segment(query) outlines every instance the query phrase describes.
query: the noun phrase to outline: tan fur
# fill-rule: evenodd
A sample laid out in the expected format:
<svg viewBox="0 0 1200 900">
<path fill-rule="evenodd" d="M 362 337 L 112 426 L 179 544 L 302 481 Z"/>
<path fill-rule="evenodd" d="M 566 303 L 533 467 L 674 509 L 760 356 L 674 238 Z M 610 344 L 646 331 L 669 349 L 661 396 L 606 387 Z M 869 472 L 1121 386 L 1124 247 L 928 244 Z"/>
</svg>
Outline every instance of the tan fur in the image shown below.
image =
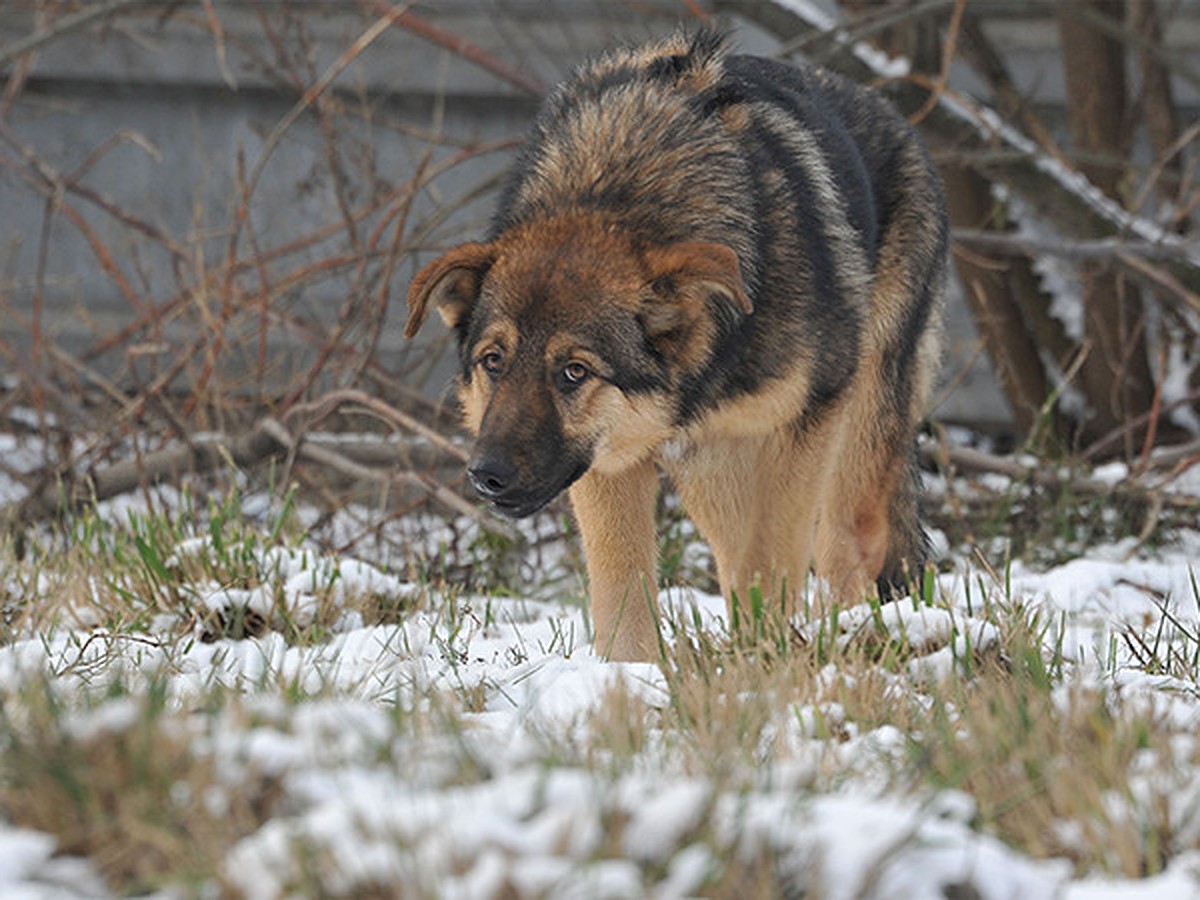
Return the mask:
<svg viewBox="0 0 1200 900">
<path fill-rule="evenodd" d="M 616 474 L 653 456 L 659 448 L 675 434 L 668 408 L 660 397 L 630 398 L 611 388 L 599 388 L 595 409 L 589 417 L 590 425 L 596 429 L 597 439 L 593 468 L 607 474 Z"/>
<path fill-rule="evenodd" d="M 572 504 L 579 523 L 588 565 L 590 607 L 597 651 L 613 660 L 649 660 L 657 656 L 655 614 L 652 608 L 657 596 L 657 544 L 655 536 L 654 515 L 658 478 L 652 461 L 645 459 L 611 475 L 592 469 L 570 488 Z"/>
<path fill-rule="evenodd" d="M 462 408 L 464 424 L 470 432 L 478 434 L 484 414 L 491 397 L 491 393 L 481 379 L 476 379 L 459 391 L 459 401 Z M 474 349 L 476 356 L 494 349 L 504 348 L 509 352 L 515 352 L 519 345 L 519 333 L 512 321 L 500 320 L 489 326 Z"/>
<path fill-rule="evenodd" d="M 426 316 L 429 302 L 433 301 L 447 327 L 456 327 L 477 293 L 480 267 L 492 258 L 492 248 L 482 244 L 472 243 L 463 245 L 444 255 L 418 273 L 410 288 L 409 313 L 404 331 L 406 339 L 415 336 Z"/>
<path fill-rule="evenodd" d="M 746 603 L 750 587 L 759 586 L 770 601 L 782 601 L 790 615 L 798 589 L 805 585 L 813 555 L 817 511 L 824 489 L 824 480 L 812 477 L 813 468 L 819 469 L 828 450 L 828 436 L 816 433 L 799 446 L 782 432 L 764 429 L 740 436 L 699 436 L 680 458 L 666 461 L 666 467 L 679 491 L 683 504 L 712 547 L 723 592 L 730 602 L 736 596 Z"/>
<path fill-rule="evenodd" d="M 852 395 L 846 398 L 844 415 L 836 424 L 829 455 L 824 462 L 824 477 L 829 489 L 821 504 L 814 570 L 825 580 L 834 596 L 841 598 L 863 597 L 870 592 L 872 583 L 883 567 L 890 537 L 889 502 L 895 492 L 906 458 L 895 449 L 896 439 L 879 432 L 878 386 L 865 380 L 852 388 Z"/>
<path fill-rule="evenodd" d="M 699 423 L 689 428 L 687 434 L 691 443 L 700 443 L 712 437 L 726 437 L 768 433 L 777 430 L 802 412 L 811 384 L 809 367 L 800 362 L 780 372 L 780 377 L 762 391 L 722 403 L 704 414 Z"/>
</svg>

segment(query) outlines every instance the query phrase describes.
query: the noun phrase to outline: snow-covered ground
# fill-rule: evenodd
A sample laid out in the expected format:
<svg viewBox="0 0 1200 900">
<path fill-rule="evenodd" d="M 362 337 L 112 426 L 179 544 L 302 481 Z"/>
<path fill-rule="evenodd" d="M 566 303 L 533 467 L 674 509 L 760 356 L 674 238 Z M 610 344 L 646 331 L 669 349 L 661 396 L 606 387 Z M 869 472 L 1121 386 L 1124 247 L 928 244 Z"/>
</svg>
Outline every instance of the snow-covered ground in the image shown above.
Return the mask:
<svg viewBox="0 0 1200 900">
<path fill-rule="evenodd" d="M 269 779 L 283 791 L 274 815 L 231 846 L 220 873 L 228 887 L 253 898 L 319 892 L 347 897 L 375 888 L 427 896 L 680 897 L 700 895 L 715 874 L 738 864 L 768 866 L 798 897 L 1181 898 L 1200 896 L 1200 772 L 1194 735 L 1200 733 L 1200 689 L 1174 674 L 1147 671 L 1127 633 L 1165 640 L 1200 632 L 1194 565 L 1200 537 L 1192 533 L 1169 549 L 1129 555 L 1132 544 L 1108 545 L 1043 572 L 1015 564 L 999 578 L 960 562 L 939 578 L 936 607 L 902 603 L 883 608 L 880 625 L 912 646 L 913 656 L 894 677 L 913 683 L 953 674 L 956 661 L 999 640 L 994 626 L 979 614 L 984 602 L 1018 603 L 1040 612 L 1074 683 L 1100 685 L 1152 704 L 1184 744 L 1170 785 L 1154 784 L 1184 847 L 1161 874 L 1138 880 L 1076 875 L 1068 860 L 1032 860 L 976 826 L 976 802 L 959 791 L 900 791 L 886 776 L 888 758 L 905 754 L 906 736 L 892 723 L 864 729 L 843 721 L 837 742 L 813 724 L 839 715 L 830 705 L 790 703 L 769 742 L 749 755 L 756 767 L 721 782 L 702 777 L 675 752 L 687 735 L 656 733 L 622 759 L 592 749 L 615 693 L 643 705 L 648 718 L 670 703 L 671 683 L 657 666 L 607 663 L 594 654 L 575 592 L 531 591 L 529 596 L 440 595 L 370 564 L 305 548 L 259 547 L 255 561 L 262 583 L 236 588 L 198 581 L 190 585 L 192 632 L 168 609 L 135 634 L 109 630 L 89 596 L 46 598 L 58 604 L 57 622 L 0 646 L 0 690 L 8 703 L 43 682 L 66 701 L 70 733 L 83 738 L 130 726 L 153 683 L 197 753 L 213 759 L 219 778 L 203 797 L 164 798 L 218 809 L 248 782 Z M 92 860 L 62 855 L 53 836 L 0 823 L 0 897 L 102 896 L 106 888 Z M 726 626 L 723 600 L 675 588 L 658 599 L 676 629 L 718 633 Z M 258 636 L 233 639 L 205 633 L 204 609 L 219 615 L 234 609 L 257 611 L 269 625 Z M 383 625 L 363 620 L 363 595 L 411 609 Z M 281 614 L 300 628 L 320 617 L 325 627 L 308 641 L 290 641 L 268 623 Z M 844 612 L 836 629 L 848 636 L 874 614 L 865 607 Z M 213 549 L 200 537 L 181 542 L 170 565 Z M 840 777 L 819 778 L 832 753 Z"/>
<path fill-rule="evenodd" d="M 1017 562 L 997 574 L 955 549 L 936 585 L 936 604 L 857 608 L 799 626 L 812 643 L 823 626 L 848 645 L 867 627 L 879 627 L 909 651 L 898 665 L 873 675 L 897 696 L 920 699 L 925 686 L 961 676 L 963 662 L 1004 642 L 989 605 L 1019 607 L 1040 624 L 1045 657 L 1062 663 L 1061 694 L 1094 689 L 1114 705 L 1152 711 L 1147 719 L 1169 736 L 1170 760 L 1148 748 L 1131 762 L 1126 790 L 1101 797 L 1110 818 L 1151 816 L 1167 824 L 1172 846 L 1146 852 L 1167 858 L 1166 870 L 1135 880 L 1025 854 L 980 824 L 977 799 L 966 792 L 899 783 L 894 776 L 921 736 L 903 731 L 902 720 L 863 723 L 823 695 L 781 701 L 778 715 L 734 759 L 698 766 L 694 736 L 667 715 L 679 678 L 655 665 L 606 663 L 591 648 L 577 579 L 548 580 L 545 568 L 570 569 L 560 548 L 541 546 L 537 565 L 521 565 L 529 589 L 514 595 L 446 591 L 408 579 L 409 559 L 330 555 L 316 545 L 253 544 L 240 559 L 253 574 L 235 584 L 199 574 L 174 584 L 175 606 L 133 596 L 146 607 L 137 623 L 113 622 L 96 581 L 38 572 L 36 563 L 0 574 L 0 749 L 32 729 L 41 691 L 51 695 L 63 741 L 102 744 L 106 735 L 136 733 L 150 710 L 193 759 L 211 761 L 212 783 L 181 779 L 161 796 L 163 810 L 235 825 L 247 801 L 271 808 L 194 887 L 196 894 L 486 897 L 688 897 L 741 884 L 748 898 L 768 884 L 794 897 L 1063 898 L 1070 900 L 1200 897 L 1200 591 L 1196 569 L 1200 531 L 1151 550 L 1132 540 L 1093 546 L 1069 562 L 1039 569 Z M 101 861 L 74 851 L 53 834 L 5 822 L 0 805 L 0 897 L 107 896 Z M 658 596 L 670 640 L 691 641 L 726 632 L 724 601 L 677 587 Z M 1044 172 L 1124 231 L 1154 243 L 1178 240 L 1113 205 L 1052 160 L 1038 159 Z M 21 490 L 9 473 L 37 469 L 42 448 L 0 437 L 0 504 Z M 974 127 L 1025 153 L 1033 146 L 996 116 L 947 95 L 941 102 Z M 204 530 L 172 547 L 163 571 L 204 572 L 194 561 L 217 553 Z M 342 546 L 371 531 L 371 512 L 358 510 L 325 526 Z M 908 66 L 856 44 L 857 57 L 886 78 L 905 75 Z M 838 28 L 819 2 L 781 0 L 781 5 L 830 31 Z M 1056 315 L 1078 320 L 1077 290 L 1055 283 Z M 103 516 L 118 523 L 141 504 L 138 498 L 107 504 Z M 436 527 L 421 522 L 427 559 L 438 556 Z M 1165 399 L 1176 393 L 1183 362 L 1172 355 Z M 465 545 L 474 526 L 466 522 L 444 539 Z M 619 729 L 637 719 L 640 730 L 622 750 Z M 851 677 L 831 663 L 816 684 Z M 1069 847 L 1073 822 L 1063 821 L 1055 840 Z M 1016 215 L 1027 236 L 1039 237 L 1029 216 Z M 683 555 L 702 562 L 705 551 L 692 544 Z M 717 704 L 752 699 L 713 694 Z M 235 635 L 231 621 L 256 623 Z M 1039 266 L 1048 282 L 1062 274 Z M 28 615 L 39 604 L 53 615 Z"/>
</svg>

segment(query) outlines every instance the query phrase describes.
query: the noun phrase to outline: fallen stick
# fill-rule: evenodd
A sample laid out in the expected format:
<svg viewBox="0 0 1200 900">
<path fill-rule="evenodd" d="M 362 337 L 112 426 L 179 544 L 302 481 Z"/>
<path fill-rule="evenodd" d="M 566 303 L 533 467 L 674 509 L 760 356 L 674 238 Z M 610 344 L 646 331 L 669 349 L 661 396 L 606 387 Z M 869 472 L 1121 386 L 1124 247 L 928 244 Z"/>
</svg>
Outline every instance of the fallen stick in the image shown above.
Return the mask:
<svg viewBox="0 0 1200 900">
<path fill-rule="evenodd" d="M 442 437 L 432 452 L 421 453 L 421 443 L 409 444 L 361 437 L 349 441 L 333 435 L 293 436 L 276 418 L 265 418 L 243 435 L 233 436 L 221 433 L 200 434 L 147 454 L 64 476 L 61 472 L 46 474 L 24 499 L 0 508 L 0 529 L 9 533 L 83 505 L 109 499 L 146 485 L 180 480 L 184 474 L 210 472 L 224 465 L 245 469 L 293 456 L 352 478 L 379 483 L 401 483 L 420 489 L 451 512 L 474 519 L 484 529 L 521 542 L 522 536 L 513 526 L 476 506 L 444 484 L 415 470 L 414 458 L 431 468 L 439 463 L 459 460 L 463 451 Z"/>
<path fill-rule="evenodd" d="M 397 468 L 394 464 L 388 468 L 365 465 L 334 449 L 339 444 L 315 441 L 310 437 L 303 437 L 297 442 L 281 423 L 273 419 L 267 419 L 261 424 L 281 445 L 293 450 L 296 456 L 337 472 L 352 479 L 387 484 L 399 481 L 426 491 L 434 499 L 455 513 L 474 520 L 483 528 L 494 533 L 500 533 L 517 543 L 524 543 L 524 538 L 515 527 L 472 504 L 443 484 L 412 469 Z M 401 461 L 400 446 L 390 445 L 397 451 L 391 460 L 393 464 Z"/>
<path fill-rule="evenodd" d="M 1200 459 L 1200 448 L 1195 442 L 1174 448 L 1164 448 L 1150 457 L 1151 471 L 1161 474 L 1163 468 L 1174 466 L 1172 471 L 1152 484 L 1146 483 L 1146 477 L 1132 472 L 1124 478 L 1116 480 L 1081 475 L 1066 466 L 1024 462 L 1013 456 L 1000 456 L 969 447 L 952 445 L 932 440 L 923 440 L 918 447 L 921 460 L 953 474 L 997 474 L 1018 482 L 1044 487 L 1062 486 L 1081 496 L 1121 495 L 1128 497 L 1139 497 L 1170 507 L 1186 508 L 1200 504 L 1200 497 L 1186 493 L 1165 491 L 1174 477 L 1181 473 L 1189 460 Z"/>
</svg>

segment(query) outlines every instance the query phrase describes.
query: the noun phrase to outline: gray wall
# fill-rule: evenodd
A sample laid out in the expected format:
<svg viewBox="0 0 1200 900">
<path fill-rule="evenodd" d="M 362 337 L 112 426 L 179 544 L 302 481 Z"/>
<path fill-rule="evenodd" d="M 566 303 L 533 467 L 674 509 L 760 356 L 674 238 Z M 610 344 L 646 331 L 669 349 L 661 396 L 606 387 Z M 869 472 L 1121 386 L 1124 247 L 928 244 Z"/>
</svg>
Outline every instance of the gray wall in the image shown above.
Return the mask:
<svg viewBox="0 0 1200 900">
<path fill-rule="evenodd" d="M 185 4 L 164 18 L 152 12 L 70 34 L 45 46 L 5 122 L 0 161 L 0 324 L 4 338 L 19 346 L 28 342 L 35 295 L 39 297 L 45 339 L 80 355 L 150 306 L 180 298 L 161 333 L 146 333 L 138 351 L 146 379 L 171 362 L 157 357 L 160 334 L 171 344 L 221 314 L 222 299 L 254 304 L 263 297 L 262 284 L 276 286 L 270 303 L 283 315 L 327 323 L 362 279 L 351 269 L 302 278 L 293 292 L 277 290 L 306 265 L 357 250 L 343 228 L 343 212 L 403 185 L 422 164 L 430 168 L 466 151 L 519 136 L 537 107 L 532 96 L 441 48 L 395 27 L 382 34 L 336 79 L 332 96 L 345 107 L 330 135 L 307 113 L 286 130 L 263 167 L 234 258 L 244 263 L 329 226 L 335 233 L 307 250 L 235 272 L 232 292 L 221 276 L 241 195 L 239 189 L 262 158 L 268 137 L 300 97 L 296 84 L 309 85 L 375 21 L 356 2 L 216 3 L 221 29 L 218 40 L 198 4 Z M 441 3 L 422 13 L 444 31 L 468 38 L 521 73 L 553 84 L 574 60 L 614 40 L 640 38 L 668 27 L 674 12 L 633 17 L 608 3 Z M 432 248 L 481 228 L 490 198 L 467 203 L 430 232 L 422 227 L 446 203 L 458 203 L 503 170 L 511 151 L 496 151 L 467 160 L 423 187 L 408 217 L 421 244 Z M 70 181 L 169 238 L 179 252 L 71 191 L 64 199 L 121 271 L 129 290 L 105 273 L 89 238 L 48 196 L 39 171 Z M 284 378 L 312 356 L 281 327 L 270 328 L 275 379 Z M 0 6 L 0 48 L 34 32 L 31 12 Z M 129 358 L 87 359 L 115 377 L 128 376 Z M 398 326 L 384 329 L 383 359 L 401 353 Z M 380 218 L 375 214 L 355 226 L 364 241 Z M 246 333 L 243 355 L 254 355 L 256 336 Z M 236 369 L 238 349 L 226 347 L 224 361 Z M 394 282 L 402 289 L 412 268 L 404 264 Z M 392 319 L 403 313 L 401 302 L 388 310 Z M 254 331 L 252 316 L 241 328 Z"/>
<path fill-rule="evenodd" d="M 151 11 L 66 35 L 44 47 L 0 129 L 0 335 L 28 355 L 35 294 L 40 296 L 44 338 L 111 377 L 143 383 L 169 369 L 196 330 L 212 327 L 237 306 L 218 374 L 230 383 L 241 366 L 255 367 L 263 318 L 252 313 L 268 299 L 274 318 L 265 333 L 272 380 L 278 382 L 311 363 L 320 335 L 351 296 L 373 282 L 353 265 L 295 277 L 305 267 L 337 255 L 354 255 L 382 220 L 378 212 L 355 224 L 359 246 L 342 227 L 343 212 L 403 186 L 417 170 L 520 135 L 537 106 L 530 94 L 460 57 L 398 27 L 387 30 L 340 74 L 330 96 L 343 106 L 330 133 L 308 112 L 285 131 L 263 167 L 234 258 L 258 263 L 225 273 L 240 187 L 263 158 L 268 136 L 298 100 L 298 84 L 312 84 L 374 21 L 357 1 L 215 3 L 221 31 L 215 33 L 198 3 L 184 3 L 165 15 Z M 682 8 L 669 0 L 627 4 L 583 0 L 468 2 L 441 1 L 416 8 L 421 15 L 446 32 L 466 37 L 518 73 L 552 85 L 579 59 L 611 43 L 662 33 L 674 26 Z M 401 368 L 418 361 L 400 337 L 404 288 L 416 262 L 438 247 L 480 232 L 492 198 L 472 195 L 502 172 L 512 150 L 500 149 L 463 161 L 421 188 L 408 215 L 404 257 L 393 278 L 392 298 L 378 348 L 383 364 Z M 1002 422 L 1007 416 L 961 304 L 952 307 L 948 372 L 961 381 L 938 413 L 973 422 Z M 1021 84 L 1051 108 L 1062 101 L 1053 31 L 999 22 L 993 25 L 998 40 L 1019 50 Z M 89 354 L 101 340 L 157 304 L 171 309 L 130 353 Z M 68 191 L 63 199 L 110 253 L 129 289 L 108 274 L 82 229 L 48 193 L 39 170 L 80 185 L 91 197 Z M 0 5 L 0 49 L 34 32 L 33 15 L 24 5 Z M 302 252 L 272 253 L 329 225 L 332 234 Z M 742 46 L 768 52 L 774 44 L 765 35 L 743 27 Z M 444 363 L 426 372 L 428 389 L 436 390 L 449 371 Z M 375 294 L 365 292 L 360 327 L 365 341 Z M 137 225 L 102 211 L 99 202 L 134 215 Z M 376 276 L 385 267 L 377 253 L 364 264 Z M 437 212 L 449 203 L 457 210 L 443 222 Z"/>
</svg>

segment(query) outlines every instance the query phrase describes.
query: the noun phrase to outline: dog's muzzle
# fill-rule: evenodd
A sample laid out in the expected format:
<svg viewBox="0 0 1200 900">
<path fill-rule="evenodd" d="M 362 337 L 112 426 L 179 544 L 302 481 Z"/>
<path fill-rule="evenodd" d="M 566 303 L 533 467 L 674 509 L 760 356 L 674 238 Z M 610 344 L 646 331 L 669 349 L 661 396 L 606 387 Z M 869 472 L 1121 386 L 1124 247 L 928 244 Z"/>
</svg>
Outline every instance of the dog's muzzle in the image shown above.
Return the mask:
<svg viewBox="0 0 1200 900">
<path fill-rule="evenodd" d="M 476 492 L 497 511 L 506 517 L 521 518 L 531 514 L 553 499 L 554 495 L 542 496 L 541 492 L 530 491 L 522 486 L 517 468 L 507 455 L 496 452 L 485 452 L 477 455 L 469 464 L 467 471 L 468 477 Z"/>
<path fill-rule="evenodd" d="M 467 470 L 468 478 L 479 496 L 501 514 L 509 518 L 523 518 L 536 512 L 549 503 L 587 470 L 586 464 L 549 479 L 545 483 L 527 484 L 522 481 L 517 467 L 508 454 L 492 449 L 485 449 L 478 452 L 468 465 Z"/>
</svg>

